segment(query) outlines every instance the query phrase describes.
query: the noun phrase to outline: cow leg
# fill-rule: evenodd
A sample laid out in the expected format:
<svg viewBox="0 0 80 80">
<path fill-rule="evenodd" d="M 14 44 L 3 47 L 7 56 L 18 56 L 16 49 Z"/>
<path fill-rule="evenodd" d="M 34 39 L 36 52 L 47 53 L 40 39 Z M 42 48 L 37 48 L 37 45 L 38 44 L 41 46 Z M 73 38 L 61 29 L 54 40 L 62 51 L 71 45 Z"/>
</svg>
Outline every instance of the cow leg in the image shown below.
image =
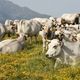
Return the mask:
<svg viewBox="0 0 80 80">
<path fill-rule="evenodd" d="M 48 50 L 48 42 L 46 40 L 46 50 Z"/>
<path fill-rule="evenodd" d="M 30 38 L 30 45 L 32 42 L 32 35 Z"/>
<path fill-rule="evenodd" d="M 43 54 L 45 51 L 46 45 L 46 41 L 43 37 Z"/>
<path fill-rule="evenodd" d="M 37 44 L 37 35 L 35 35 L 35 41 Z"/>
<path fill-rule="evenodd" d="M 76 65 L 76 59 L 72 56 L 70 56 L 70 57 L 72 61 L 71 65 L 74 66 Z"/>
<path fill-rule="evenodd" d="M 58 58 L 57 57 L 55 64 L 54 65 L 54 69 L 56 69 L 59 64 L 63 62 Z"/>
<path fill-rule="evenodd" d="M 65 55 L 64 58 L 64 64 L 69 64 L 69 55 Z"/>
<path fill-rule="evenodd" d="M 12 37 L 10 36 L 10 32 L 6 33 L 8 34 L 8 37 Z"/>
</svg>

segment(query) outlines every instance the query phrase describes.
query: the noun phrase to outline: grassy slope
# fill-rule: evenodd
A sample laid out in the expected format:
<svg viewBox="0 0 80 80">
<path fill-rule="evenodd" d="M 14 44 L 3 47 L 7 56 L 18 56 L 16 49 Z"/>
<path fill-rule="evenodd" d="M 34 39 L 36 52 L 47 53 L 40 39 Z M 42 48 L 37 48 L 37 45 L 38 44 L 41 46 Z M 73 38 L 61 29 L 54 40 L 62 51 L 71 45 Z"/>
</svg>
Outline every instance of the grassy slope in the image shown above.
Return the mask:
<svg viewBox="0 0 80 80">
<path fill-rule="evenodd" d="M 53 69 L 54 63 L 54 61 L 50 60 L 45 57 L 45 54 L 42 53 L 42 43 L 40 38 L 39 36 L 38 42 L 36 45 L 34 41 L 33 40 L 32 44 L 29 44 L 29 40 L 28 43 L 26 40 L 25 49 L 22 51 L 20 51 L 15 54 L 0 54 L 0 80 L 80 80 L 80 67 L 77 67 L 73 68 L 64 66 L 63 68 L 63 66 L 56 70 Z"/>
</svg>

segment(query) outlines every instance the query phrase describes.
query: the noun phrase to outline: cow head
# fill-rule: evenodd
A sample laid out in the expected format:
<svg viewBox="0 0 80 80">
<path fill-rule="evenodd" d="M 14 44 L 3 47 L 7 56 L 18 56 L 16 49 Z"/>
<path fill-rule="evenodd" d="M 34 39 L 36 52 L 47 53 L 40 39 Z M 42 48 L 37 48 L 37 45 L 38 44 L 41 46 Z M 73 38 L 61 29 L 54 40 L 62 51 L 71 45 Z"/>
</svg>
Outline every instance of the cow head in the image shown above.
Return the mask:
<svg viewBox="0 0 80 80">
<path fill-rule="evenodd" d="M 26 39 L 26 35 L 24 33 L 20 33 L 18 36 L 17 41 L 21 43 L 21 44 L 25 44 L 24 43 Z"/>
<path fill-rule="evenodd" d="M 49 47 L 47 52 L 46 53 L 46 57 L 50 58 L 54 58 L 54 57 L 58 56 L 61 51 L 61 45 L 59 40 L 57 39 L 53 39 L 49 45 L 47 46 Z"/>
</svg>

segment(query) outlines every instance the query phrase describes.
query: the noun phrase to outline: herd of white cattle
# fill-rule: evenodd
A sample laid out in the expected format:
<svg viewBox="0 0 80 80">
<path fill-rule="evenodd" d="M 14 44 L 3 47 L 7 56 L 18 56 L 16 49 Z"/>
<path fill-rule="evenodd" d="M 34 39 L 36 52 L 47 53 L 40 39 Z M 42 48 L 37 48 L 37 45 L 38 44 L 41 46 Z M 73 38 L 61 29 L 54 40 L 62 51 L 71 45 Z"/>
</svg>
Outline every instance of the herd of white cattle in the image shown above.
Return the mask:
<svg viewBox="0 0 80 80">
<path fill-rule="evenodd" d="M 37 38 L 39 34 L 42 38 L 43 46 L 43 50 L 41 51 L 46 53 L 46 57 L 51 58 L 57 59 L 56 60 L 55 64 L 54 68 L 55 67 L 61 62 L 63 64 L 76 65 L 74 64 L 79 63 L 80 57 L 80 23 L 79 25 L 80 21 L 79 22 L 80 18 L 80 14 L 66 14 L 64 15 L 59 18 L 52 18 L 54 17 L 46 18 L 35 18 L 28 20 L 24 19 L 18 20 L 7 20 L 6 19 L 5 24 L 1 24 L 0 22 L 0 53 L 14 53 L 18 51 L 23 49 L 25 46 L 24 47 L 25 41 L 25 37 L 26 39 L 30 37 L 30 42 L 32 45 L 31 41 L 32 43 L 32 38 L 34 35 L 36 43 L 37 43 Z M 7 33 L 9 37 L 13 35 L 14 34 L 20 35 L 19 36 L 19 37 L 15 39 L 10 39 L 2 40 Z"/>
</svg>

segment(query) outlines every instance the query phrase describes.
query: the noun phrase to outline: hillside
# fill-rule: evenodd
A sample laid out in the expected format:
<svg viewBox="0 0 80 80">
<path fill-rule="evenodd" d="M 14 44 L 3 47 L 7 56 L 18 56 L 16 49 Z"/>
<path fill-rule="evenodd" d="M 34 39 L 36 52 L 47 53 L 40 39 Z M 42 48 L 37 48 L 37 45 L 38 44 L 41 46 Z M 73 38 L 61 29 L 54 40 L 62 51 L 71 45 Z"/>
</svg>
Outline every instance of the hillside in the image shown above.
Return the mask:
<svg viewBox="0 0 80 80">
<path fill-rule="evenodd" d="M 3 22 L 7 19 L 24 19 L 22 18 L 27 19 L 29 19 L 37 17 L 50 17 L 48 15 L 40 14 L 32 10 L 27 7 L 21 7 L 7 0 L 0 0 L 0 22 Z"/>
</svg>

